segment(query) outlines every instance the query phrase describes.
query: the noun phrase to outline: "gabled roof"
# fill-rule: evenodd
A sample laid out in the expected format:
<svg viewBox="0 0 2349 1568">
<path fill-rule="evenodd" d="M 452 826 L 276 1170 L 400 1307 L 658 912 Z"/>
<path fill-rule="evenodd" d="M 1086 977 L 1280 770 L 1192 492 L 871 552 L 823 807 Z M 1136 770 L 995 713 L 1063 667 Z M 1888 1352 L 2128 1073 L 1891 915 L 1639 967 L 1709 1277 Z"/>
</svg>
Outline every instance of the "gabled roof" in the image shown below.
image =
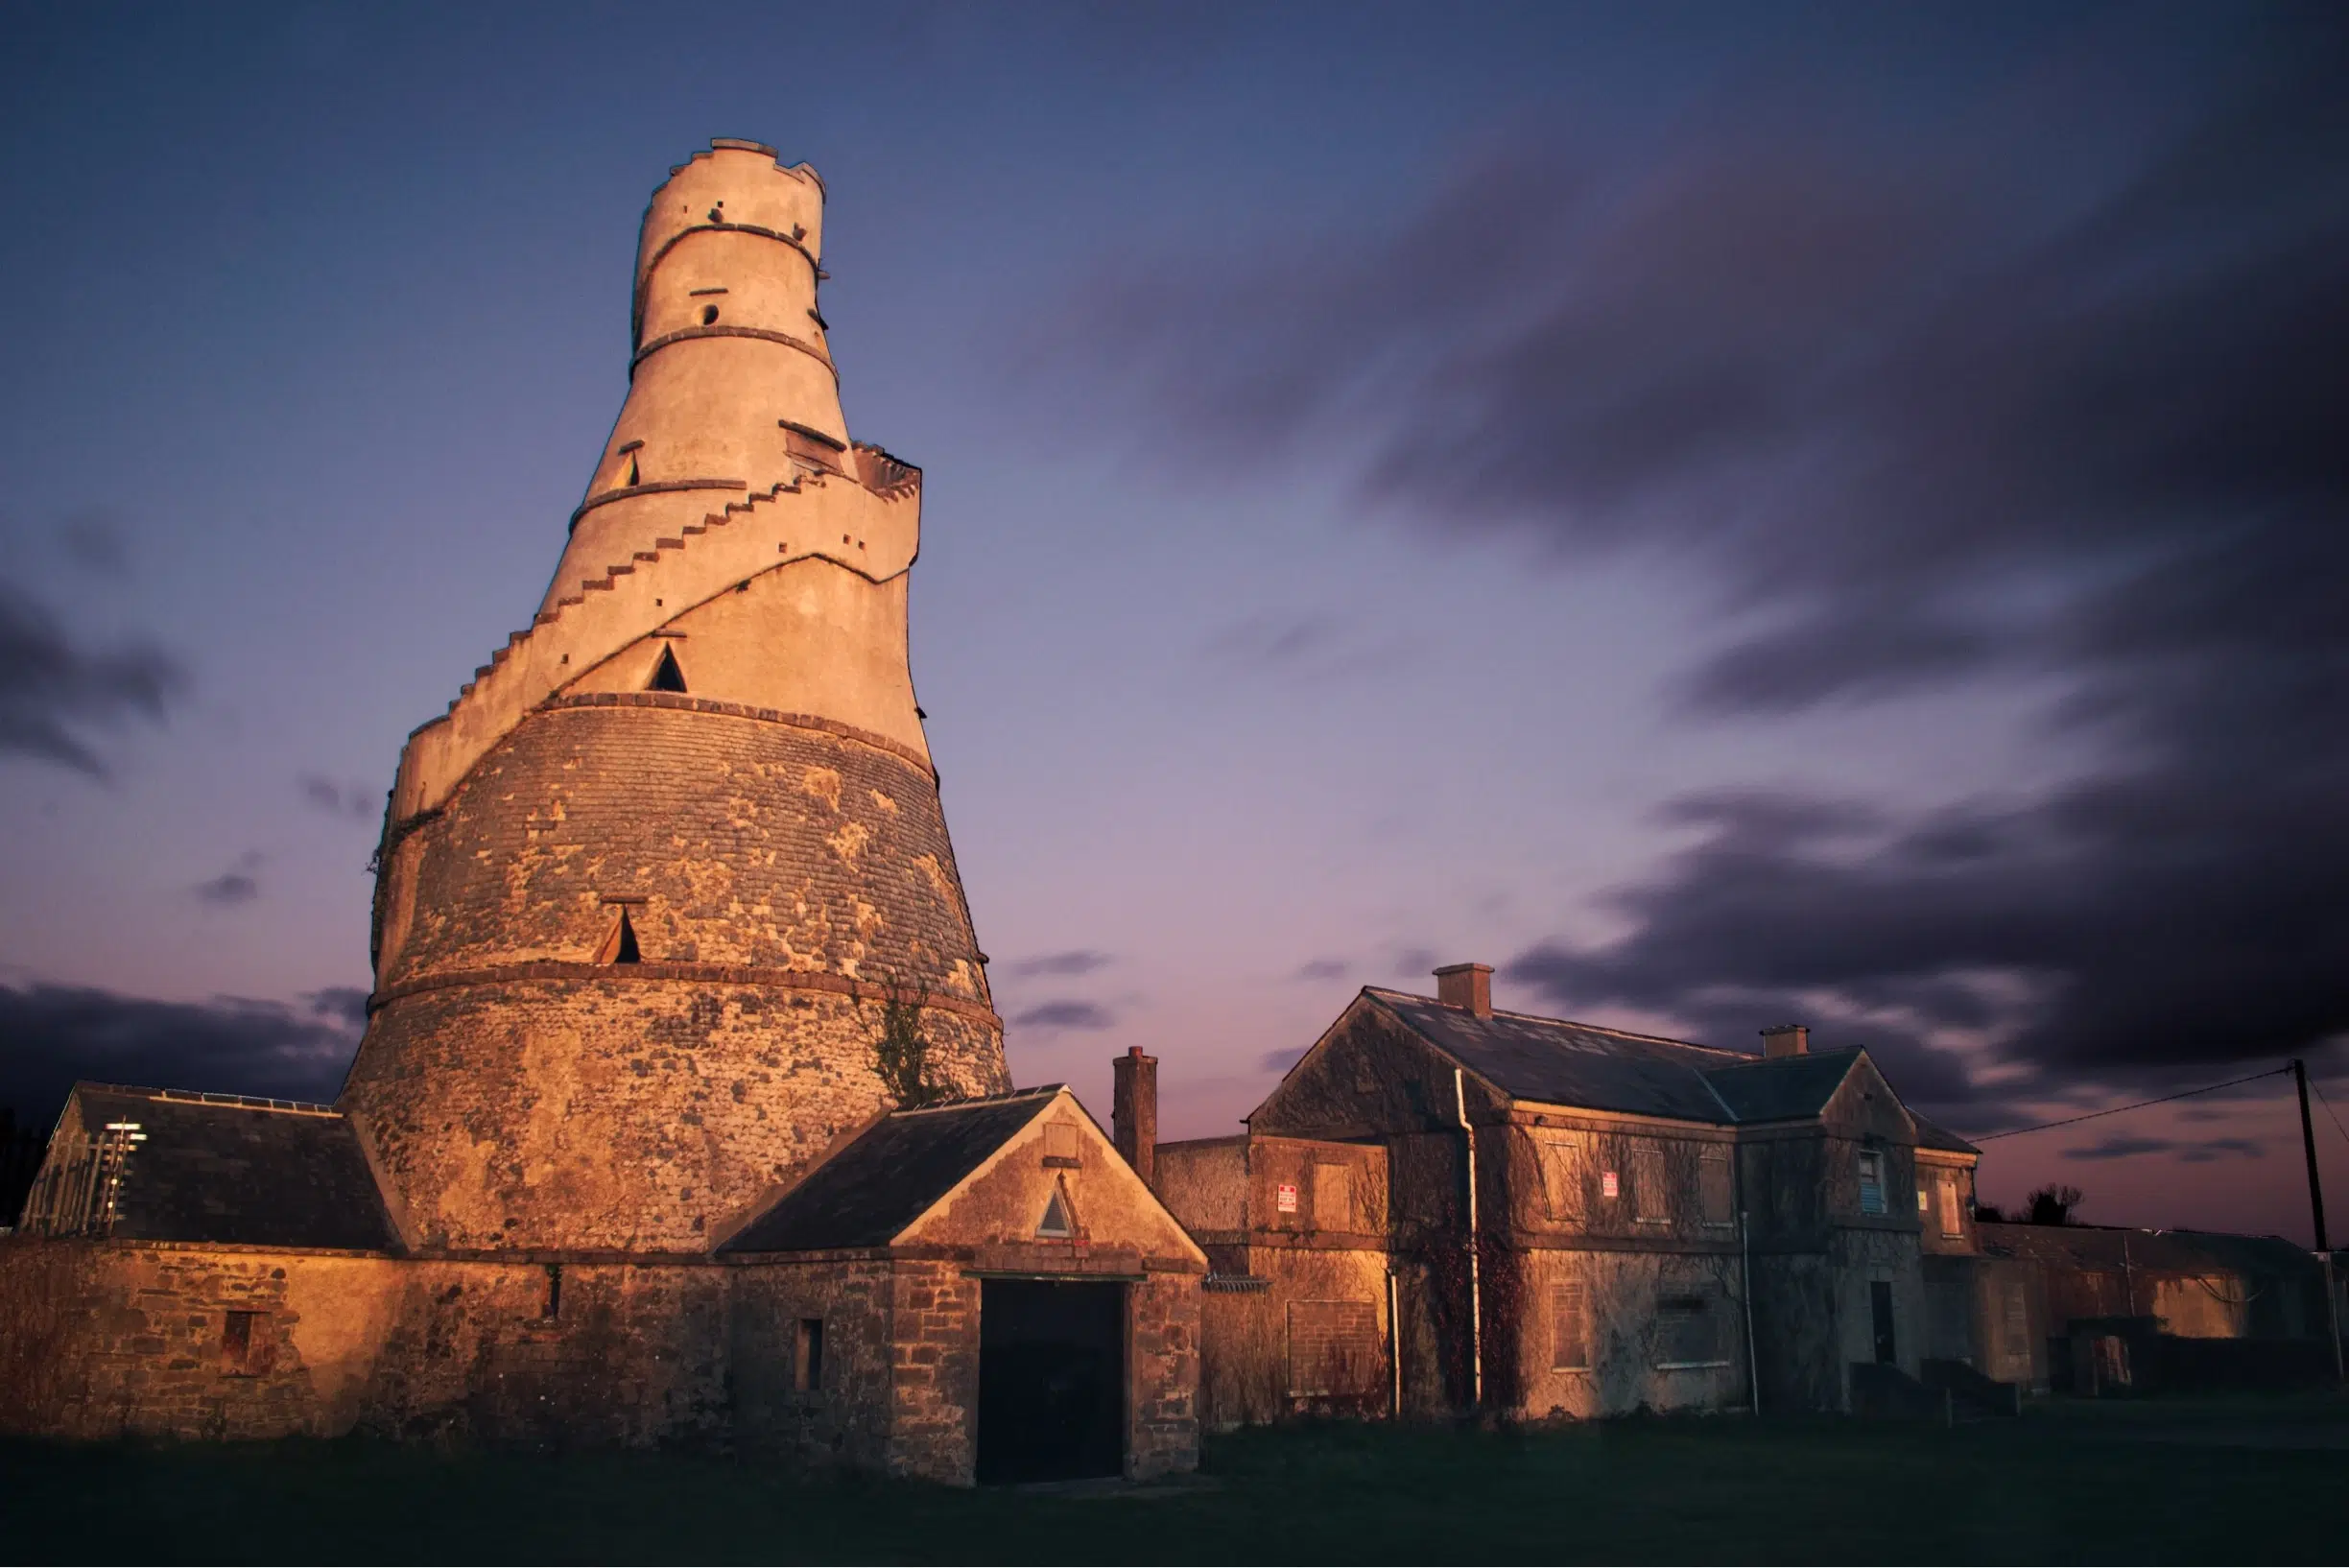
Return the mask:
<svg viewBox="0 0 2349 1568">
<path fill-rule="evenodd" d="M 836 1152 L 718 1249 L 732 1253 L 827 1250 L 887 1246 L 1036 1117 L 1063 1091 L 1056 1084 L 1001 1096 L 890 1113 Z"/>
<path fill-rule="evenodd" d="M 1744 1059 L 1708 1071 L 1707 1081 L 1736 1120 L 1743 1123 L 1767 1122 L 1815 1117 L 1820 1114 L 1863 1053 L 1857 1047 L 1837 1051 Z"/>
<path fill-rule="evenodd" d="M 110 1123 L 136 1123 L 145 1139 L 132 1145 L 109 1234 L 122 1239 L 390 1251 L 399 1245 L 377 1185 L 348 1119 L 325 1107 L 83 1082 L 73 1089 L 84 1128 L 94 1132 Z"/>
<path fill-rule="evenodd" d="M 2280 1237 L 2172 1230 L 2148 1230 L 2072 1224 L 2049 1225 L 1986 1222 L 1977 1227 L 1981 1250 L 1987 1256 L 2019 1259 L 2077 1269 L 2108 1271 L 2147 1270 L 2194 1274 L 2228 1271 L 2245 1274 L 2294 1274 L 2316 1270 L 2314 1255 Z"/>
<path fill-rule="evenodd" d="M 1571 1021 L 1501 1011 L 1483 1016 L 1431 998 L 1366 986 L 1363 993 L 1442 1054 L 1513 1099 L 1719 1126 L 1817 1118 L 1864 1053 L 1861 1048 L 1767 1057 Z M 1979 1152 L 1912 1112 L 1921 1145 L 1962 1152 Z"/>
<path fill-rule="evenodd" d="M 1919 1147 L 1956 1152 L 1980 1155 L 1981 1151 L 1969 1142 L 1911 1109 L 1910 1115 L 1915 1126 Z"/>
<path fill-rule="evenodd" d="M 1733 1053 L 1662 1037 L 1636 1034 L 1579 1023 L 1496 1010 L 1486 1018 L 1426 997 L 1365 986 L 1364 992 L 1436 1048 L 1512 1098 L 1687 1121 L 1725 1123 L 1733 1118 L 1705 1081 L 1708 1070 L 1750 1059 Z"/>
</svg>

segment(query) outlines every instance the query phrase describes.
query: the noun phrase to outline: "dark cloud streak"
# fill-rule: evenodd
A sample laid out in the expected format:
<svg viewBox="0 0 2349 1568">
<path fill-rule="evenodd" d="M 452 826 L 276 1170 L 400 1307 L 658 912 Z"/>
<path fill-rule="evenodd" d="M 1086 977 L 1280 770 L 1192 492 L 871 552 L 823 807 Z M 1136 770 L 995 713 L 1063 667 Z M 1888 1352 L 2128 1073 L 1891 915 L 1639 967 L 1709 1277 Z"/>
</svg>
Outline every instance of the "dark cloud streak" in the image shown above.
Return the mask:
<svg viewBox="0 0 2349 1568">
<path fill-rule="evenodd" d="M 327 1102 L 338 1092 L 364 1020 L 364 992 L 339 986 L 309 994 L 297 1005 L 232 998 L 198 1003 L 167 1002 L 76 986 L 38 985 L 0 988 L 0 1103 L 17 1110 L 20 1125 L 51 1126 L 72 1082 L 77 1080 Z"/>
<path fill-rule="evenodd" d="M 189 684 L 185 669 L 176 658 L 152 644 L 136 641 L 110 647 L 91 647 L 76 639 L 57 614 L 17 586 L 0 581 L 0 756 L 11 753 L 54 763 L 101 780 L 108 776 L 108 768 L 81 732 L 118 727 L 130 720 L 162 723 Z"/>
<path fill-rule="evenodd" d="M 1628 1005 L 1674 1015 L 1735 1043 L 1780 1017 L 1814 1016 L 1878 1046 L 1926 1105 L 1972 1098 L 1965 1063 L 1931 1043 L 1971 1030 L 2041 1073 L 2114 1081 L 2300 1050 L 2349 1036 L 2349 815 L 2348 440 L 2349 22 L 2335 9 L 2200 12 L 2192 41 L 2112 38 L 2089 22 L 2070 52 L 2033 50 L 1958 123 L 1872 123 L 1797 82 L 1718 106 L 1667 144 L 1602 160 L 1524 127 L 1379 231 L 1319 235 L 1248 269 L 1159 268 L 1104 285 L 1080 330 L 1154 415 L 1247 463 L 1317 463 L 1353 475 L 1365 509 L 1427 531 L 1520 536 L 1559 558 L 1636 549 L 1673 559 L 1715 601 L 1725 641 L 1682 671 L 1671 694 L 1684 721 L 1743 722 L 2029 675 L 2069 694 L 2044 720 L 2105 761 L 2091 774 L 2047 792 L 1900 815 L 1798 791 L 1734 790 L 1667 806 L 1699 839 L 1612 896 L 1627 934 L 1597 948 L 1541 943 L 1509 967 L 1562 1007 Z"/>
<path fill-rule="evenodd" d="M 1044 1032 L 1106 1030 L 1114 1025 L 1115 1017 L 1106 1008 L 1092 1002 L 1077 999 L 1054 999 L 1027 1008 L 1013 1015 L 1009 1021 L 1013 1027 Z"/>
</svg>

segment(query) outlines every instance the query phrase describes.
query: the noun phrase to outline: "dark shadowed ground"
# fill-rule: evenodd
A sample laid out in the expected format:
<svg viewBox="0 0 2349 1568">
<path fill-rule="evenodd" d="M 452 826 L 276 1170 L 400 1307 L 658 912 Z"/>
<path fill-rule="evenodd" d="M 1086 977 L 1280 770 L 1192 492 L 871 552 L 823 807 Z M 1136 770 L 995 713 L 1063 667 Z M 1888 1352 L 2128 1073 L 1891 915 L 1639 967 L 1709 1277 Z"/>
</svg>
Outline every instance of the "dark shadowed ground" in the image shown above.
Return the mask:
<svg viewBox="0 0 2349 1568">
<path fill-rule="evenodd" d="M 0 1555 L 9 1560 L 606 1561 L 2142 1561 L 2341 1560 L 2343 1521 L 2337 1491 L 2349 1441 L 2349 1403 L 2312 1399 L 2042 1409 L 2016 1422 L 1942 1428 L 1854 1423 L 1648 1419 L 1518 1436 L 1348 1426 L 1251 1432 L 1214 1441 L 1203 1477 L 1174 1487 L 967 1492 L 853 1479 L 815 1482 L 727 1460 L 669 1455 L 444 1453 L 351 1441 L 214 1447 L 0 1445 Z"/>
</svg>

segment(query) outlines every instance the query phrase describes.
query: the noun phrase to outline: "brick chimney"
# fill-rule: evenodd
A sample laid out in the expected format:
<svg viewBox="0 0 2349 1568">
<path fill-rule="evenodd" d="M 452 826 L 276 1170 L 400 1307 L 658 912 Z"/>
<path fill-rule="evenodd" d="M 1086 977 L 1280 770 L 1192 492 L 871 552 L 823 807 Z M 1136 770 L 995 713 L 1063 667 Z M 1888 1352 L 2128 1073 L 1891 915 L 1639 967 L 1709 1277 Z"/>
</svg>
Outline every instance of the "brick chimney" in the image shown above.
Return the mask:
<svg viewBox="0 0 2349 1568">
<path fill-rule="evenodd" d="M 1438 999 L 1443 1005 L 1469 1010 L 1479 1018 L 1489 1018 L 1492 1012 L 1490 990 L 1491 966 L 1479 963 L 1459 963 L 1437 968 L 1434 971 L 1438 986 Z"/>
<path fill-rule="evenodd" d="M 1800 1025 L 1788 1024 L 1761 1031 L 1765 1058 L 1772 1058 L 1808 1054 L 1808 1027 Z"/>
<path fill-rule="evenodd" d="M 1145 1055 L 1137 1045 L 1113 1060 L 1113 1140 L 1120 1153 L 1148 1185 L 1154 1185 L 1154 1155 L 1157 1124 L 1156 1057 Z"/>
</svg>

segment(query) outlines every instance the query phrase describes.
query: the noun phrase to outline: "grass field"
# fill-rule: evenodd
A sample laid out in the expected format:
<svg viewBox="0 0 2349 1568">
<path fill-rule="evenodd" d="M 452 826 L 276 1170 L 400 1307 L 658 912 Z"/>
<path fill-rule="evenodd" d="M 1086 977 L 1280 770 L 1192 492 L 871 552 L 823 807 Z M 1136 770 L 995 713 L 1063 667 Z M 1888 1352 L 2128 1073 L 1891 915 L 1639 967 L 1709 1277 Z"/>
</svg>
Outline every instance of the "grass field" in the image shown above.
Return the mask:
<svg viewBox="0 0 2349 1568">
<path fill-rule="evenodd" d="M 444 1453 L 347 1440 L 219 1447 L 0 1445 L 0 1555 L 12 1561 L 2339 1561 L 2349 1553 L 2349 1405 L 2332 1399 L 2057 1408 L 1957 1430 L 1824 1420 L 1647 1419 L 1522 1435 L 1341 1426 L 1248 1432 L 1213 1441 L 1201 1478 L 1184 1485 L 1088 1492 L 972 1492 L 849 1478 L 813 1480 L 722 1459 L 672 1455 Z"/>
</svg>

